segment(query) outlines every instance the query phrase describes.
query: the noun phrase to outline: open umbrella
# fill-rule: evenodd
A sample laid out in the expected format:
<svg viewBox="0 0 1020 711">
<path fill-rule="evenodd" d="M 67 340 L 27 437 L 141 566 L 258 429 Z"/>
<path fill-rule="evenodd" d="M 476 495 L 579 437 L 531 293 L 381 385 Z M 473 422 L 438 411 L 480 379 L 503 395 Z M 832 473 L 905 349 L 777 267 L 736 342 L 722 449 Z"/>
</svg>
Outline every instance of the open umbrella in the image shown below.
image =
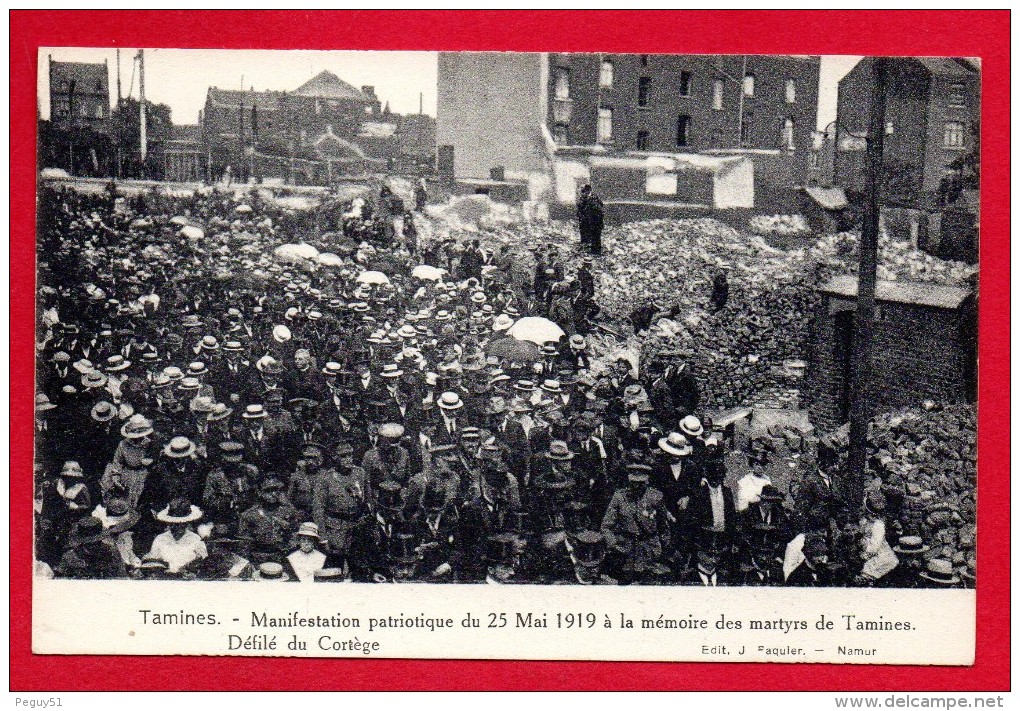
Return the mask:
<svg viewBox="0 0 1020 711">
<path fill-rule="evenodd" d="M 188 220 L 186 217 L 178 215 L 170 219 L 170 223 L 180 226 L 185 226 L 189 224 Z"/>
<path fill-rule="evenodd" d="M 446 273 L 446 270 L 429 265 L 420 265 L 413 268 L 411 275 L 416 278 L 429 281 L 441 281 Z"/>
<path fill-rule="evenodd" d="M 525 317 L 520 319 L 509 329 L 508 334 L 521 341 L 528 341 L 540 345 L 551 341 L 556 342 L 565 336 L 565 331 L 551 320 L 541 317 Z"/>
<path fill-rule="evenodd" d="M 252 210 L 251 206 L 245 204 L 241 204 L 235 207 L 235 212 L 240 213 L 250 213 Z"/>
<path fill-rule="evenodd" d="M 486 355 L 493 356 L 519 363 L 532 363 L 538 361 L 541 355 L 539 347 L 533 342 L 518 340 L 512 337 L 503 337 L 492 341 L 485 348 Z"/>
<path fill-rule="evenodd" d="M 365 284 L 389 284 L 390 282 L 389 278 L 383 273 L 379 271 L 364 271 L 356 279 L 357 282 Z"/>
<path fill-rule="evenodd" d="M 191 225 L 186 225 L 180 229 L 180 234 L 188 239 L 197 240 L 204 238 L 204 232 L 201 228 Z"/>
<path fill-rule="evenodd" d="M 343 259 L 338 255 L 331 253 L 319 253 L 318 260 L 319 264 L 326 266 L 343 266 Z"/>
</svg>

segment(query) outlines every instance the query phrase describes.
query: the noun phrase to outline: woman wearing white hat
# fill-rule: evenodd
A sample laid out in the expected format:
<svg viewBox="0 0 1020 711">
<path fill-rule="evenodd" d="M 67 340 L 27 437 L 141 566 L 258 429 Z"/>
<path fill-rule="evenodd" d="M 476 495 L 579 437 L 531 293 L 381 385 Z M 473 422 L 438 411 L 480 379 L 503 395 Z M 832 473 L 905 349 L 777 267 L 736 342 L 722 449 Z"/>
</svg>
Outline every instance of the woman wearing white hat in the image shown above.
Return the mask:
<svg viewBox="0 0 1020 711">
<path fill-rule="evenodd" d="M 111 464 L 107 466 L 101 481 L 101 486 L 104 494 L 118 488 L 123 492 L 131 508 L 137 508 L 142 493 L 153 461 L 151 449 L 154 430 L 151 422 L 141 414 L 134 414 L 121 428 L 122 439 L 115 452 Z"/>
<path fill-rule="evenodd" d="M 187 567 L 193 563 L 209 556 L 206 545 L 200 536 L 192 530 L 190 525 L 202 517 L 201 510 L 182 498 L 176 498 L 156 515 L 156 520 L 166 525 L 168 529 L 154 538 L 151 550 L 145 558 L 164 561 L 167 565 L 169 573 L 184 573 Z"/>
<path fill-rule="evenodd" d="M 321 540 L 318 530 L 318 526 L 312 522 L 305 522 L 300 525 L 296 535 L 298 548 L 287 556 L 287 561 L 299 582 L 314 582 L 316 572 L 324 568 L 327 556 L 315 547 Z"/>
<path fill-rule="evenodd" d="M 48 533 L 48 537 L 52 542 L 52 548 L 48 549 L 51 554 L 51 562 L 55 563 L 59 558 L 60 551 L 74 525 L 91 512 L 91 496 L 85 483 L 82 469 L 77 461 L 66 461 L 62 466 L 55 479 L 48 482 L 42 494 L 42 519 L 48 523 L 44 528 Z"/>
</svg>

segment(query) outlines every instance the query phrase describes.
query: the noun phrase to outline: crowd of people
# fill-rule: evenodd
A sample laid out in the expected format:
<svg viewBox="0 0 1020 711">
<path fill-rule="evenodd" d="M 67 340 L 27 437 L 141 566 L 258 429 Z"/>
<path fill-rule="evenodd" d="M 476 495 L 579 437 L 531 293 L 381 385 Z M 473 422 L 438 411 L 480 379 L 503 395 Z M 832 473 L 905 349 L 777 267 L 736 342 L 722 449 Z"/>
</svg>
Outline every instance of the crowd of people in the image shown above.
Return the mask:
<svg viewBox="0 0 1020 711">
<path fill-rule="evenodd" d="M 727 440 L 700 406 L 698 388 L 681 351 L 665 352 L 640 375 L 626 358 L 596 372 L 588 343 L 597 314 L 595 258 L 568 265 L 554 245 L 536 245 L 531 255 L 503 253 L 480 241 L 418 240 L 424 194 L 409 213 L 390 190 L 295 216 L 265 200 L 214 191 L 177 198 L 150 192 L 132 198 L 44 188 L 40 194 L 36 428 L 36 555 L 41 573 L 58 577 L 605 584 L 954 586 L 962 583 L 945 561 L 927 559 L 925 541 L 895 528 L 894 499 L 873 488 L 862 508 L 842 498 L 834 447 L 822 439 L 811 472 L 789 492 L 775 487 L 766 474 L 772 452 L 760 441 L 750 451 L 748 474 L 733 483 L 728 475 Z M 280 260 L 273 248 L 306 238 L 340 259 L 338 264 Z M 579 210 L 589 250 L 600 252 L 601 204 Z"/>
</svg>

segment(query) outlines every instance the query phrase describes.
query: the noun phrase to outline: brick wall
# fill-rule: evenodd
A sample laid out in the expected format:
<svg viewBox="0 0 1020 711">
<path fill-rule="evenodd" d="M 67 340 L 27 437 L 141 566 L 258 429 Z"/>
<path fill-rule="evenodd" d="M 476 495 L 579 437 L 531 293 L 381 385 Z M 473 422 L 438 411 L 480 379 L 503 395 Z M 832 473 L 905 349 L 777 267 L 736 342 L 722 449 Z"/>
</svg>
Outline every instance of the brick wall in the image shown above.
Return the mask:
<svg viewBox="0 0 1020 711">
<path fill-rule="evenodd" d="M 738 79 L 745 65 L 743 56 L 681 55 L 589 54 L 550 54 L 549 111 L 547 121 L 551 131 L 559 124 L 570 145 L 592 145 L 596 143 L 598 107 L 612 108 L 613 138 L 606 146 L 616 150 L 637 151 L 639 133 L 645 136 L 645 151 L 690 152 L 739 148 L 782 150 L 784 154 L 782 181 L 789 186 L 805 184 L 817 111 L 817 91 L 820 63 L 817 57 L 747 56 L 746 71 L 755 78 L 754 95 L 742 97 Z M 557 120 L 556 71 L 569 71 L 570 99 L 570 120 Z M 788 117 L 794 121 L 794 150 L 784 150 L 783 125 Z M 613 63 L 613 86 L 600 86 L 599 77 L 602 60 Z M 689 119 L 686 143 L 679 146 L 677 126 L 679 115 Z M 722 105 L 717 109 L 713 101 L 715 80 L 722 81 Z M 643 77 L 647 80 L 646 104 L 639 107 L 639 87 Z M 787 103 L 786 81 L 794 81 L 795 93 Z M 745 140 L 740 146 L 741 118 L 747 125 Z M 686 87 L 682 83 L 682 76 L 689 78 Z"/>
<path fill-rule="evenodd" d="M 942 403 L 968 400 L 968 361 L 971 357 L 961 331 L 967 308 L 953 310 L 879 301 L 875 326 L 872 359 L 873 368 L 869 391 L 875 412 L 881 412 L 920 403 L 927 399 Z M 830 307 L 854 309 L 854 300 L 822 295 L 812 332 L 812 352 L 810 356 L 805 390 L 813 422 L 824 429 L 842 424 L 841 401 L 845 394 L 844 370 L 847 354 L 841 346 L 838 332 L 840 319 Z"/>
</svg>

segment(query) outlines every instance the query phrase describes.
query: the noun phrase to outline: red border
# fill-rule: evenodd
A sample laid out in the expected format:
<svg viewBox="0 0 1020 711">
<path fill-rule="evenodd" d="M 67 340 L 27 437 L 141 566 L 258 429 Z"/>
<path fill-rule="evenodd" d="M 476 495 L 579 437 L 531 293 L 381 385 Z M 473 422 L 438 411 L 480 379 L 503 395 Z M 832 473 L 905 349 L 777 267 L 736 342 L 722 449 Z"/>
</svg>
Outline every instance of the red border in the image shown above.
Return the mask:
<svg viewBox="0 0 1020 711">
<path fill-rule="evenodd" d="M 471 689 L 894 690 L 1009 690 L 1009 57 L 1009 11 L 844 11 L 550 12 L 474 11 L 412 12 L 16 11 L 10 13 L 11 143 L 11 690 L 190 690 Z M 942 55 L 982 57 L 984 85 L 980 337 L 980 536 L 981 583 L 978 590 L 977 663 L 971 668 L 799 665 L 352 660 L 312 660 L 172 657 L 51 657 L 31 655 L 31 567 L 34 239 L 36 60 L 38 46 L 118 46 L 167 47 L 452 50 L 456 49 L 657 52 Z"/>
</svg>

